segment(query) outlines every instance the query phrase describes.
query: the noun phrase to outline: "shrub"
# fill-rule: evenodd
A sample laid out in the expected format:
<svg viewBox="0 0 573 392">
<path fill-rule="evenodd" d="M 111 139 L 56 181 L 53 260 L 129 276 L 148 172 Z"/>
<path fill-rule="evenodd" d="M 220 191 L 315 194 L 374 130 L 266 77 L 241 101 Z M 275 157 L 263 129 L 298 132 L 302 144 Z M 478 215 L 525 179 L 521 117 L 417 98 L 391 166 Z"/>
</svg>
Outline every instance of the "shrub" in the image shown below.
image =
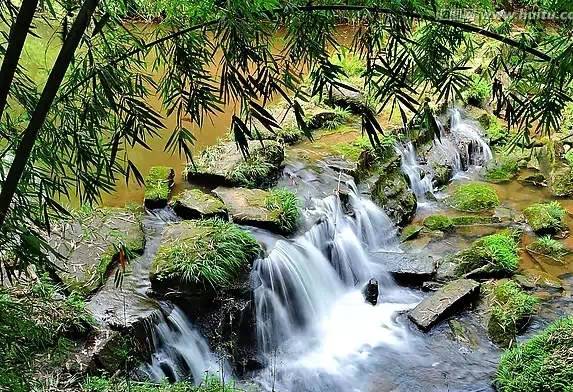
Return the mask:
<svg viewBox="0 0 573 392">
<path fill-rule="evenodd" d="M 498 368 L 495 382 L 498 390 L 502 392 L 570 392 L 573 384 L 573 369 L 571 357 L 573 350 L 573 317 L 566 317 L 553 323 L 542 332 L 523 344 L 518 345 L 507 351 L 502 356 Z"/>
<path fill-rule="evenodd" d="M 517 269 L 519 265 L 518 246 L 515 238 L 516 234 L 508 231 L 501 232 L 483 237 L 474 242 L 471 247 L 457 254 L 456 259 L 458 263 L 456 270 L 458 274 L 464 274 L 479 269 L 484 273 L 500 274 L 504 275 L 513 274 Z"/>
<path fill-rule="evenodd" d="M 497 207 L 500 203 L 499 199 L 494 189 L 489 185 L 481 183 L 469 183 L 467 184 L 462 184 L 455 188 L 452 194 L 447 200 L 452 207 L 459 210 L 472 212 L 490 209 Z"/>
<path fill-rule="evenodd" d="M 555 201 L 545 203 L 536 203 L 525 209 L 523 212 L 528 224 L 529 224 L 533 231 L 543 234 L 543 233 L 552 234 L 559 232 L 565 228 L 565 218 L 566 212 L 559 202 Z"/>
<path fill-rule="evenodd" d="M 148 175 L 145 180 L 145 200 L 168 200 L 171 189 L 174 173 L 172 168 L 160 166 L 156 166 L 151 168 Z"/>
<path fill-rule="evenodd" d="M 178 224 L 177 227 L 181 232 L 165 241 L 160 247 L 151 265 L 150 278 L 155 281 L 173 281 L 197 285 L 209 285 L 213 287 L 225 287 L 232 283 L 238 275 L 259 253 L 260 247 L 253 236 L 236 225 L 219 219 L 211 219 L 200 221 L 186 221 Z"/>
<path fill-rule="evenodd" d="M 450 218 L 446 216 L 442 215 L 432 215 L 424 219 L 423 223 L 425 227 L 431 230 L 435 230 L 446 231 L 452 230 L 454 228 L 454 224 Z"/>
<path fill-rule="evenodd" d="M 295 194 L 285 189 L 273 189 L 266 198 L 265 205 L 272 213 L 279 223 L 281 231 L 285 233 L 292 233 L 297 229 L 300 212 L 298 205 L 298 201 Z"/>
<path fill-rule="evenodd" d="M 484 106 L 490 98 L 492 94 L 492 87 L 491 82 L 480 75 L 475 75 L 472 77 L 472 81 L 468 88 L 463 94 L 465 99 L 468 104 L 480 107 Z"/>
<path fill-rule="evenodd" d="M 502 145 L 506 143 L 509 139 L 510 134 L 507 128 L 494 116 L 489 116 L 489 120 L 487 125 L 484 130 L 487 137 L 491 145 Z"/>
<path fill-rule="evenodd" d="M 553 239 L 549 236 L 544 236 L 537 239 L 526 247 L 528 250 L 533 252 L 548 256 L 558 261 L 559 261 L 570 252 L 560 241 Z"/>
<path fill-rule="evenodd" d="M 529 317 L 535 312 L 539 301 L 538 298 L 526 293 L 515 281 L 500 281 L 495 284 L 491 293 L 488 327 L 488 333 L 490 337 L 494 342 L 504 346 L 510 345 L 519 331 L 519 329 L 525 325 Z"/>
</svg>

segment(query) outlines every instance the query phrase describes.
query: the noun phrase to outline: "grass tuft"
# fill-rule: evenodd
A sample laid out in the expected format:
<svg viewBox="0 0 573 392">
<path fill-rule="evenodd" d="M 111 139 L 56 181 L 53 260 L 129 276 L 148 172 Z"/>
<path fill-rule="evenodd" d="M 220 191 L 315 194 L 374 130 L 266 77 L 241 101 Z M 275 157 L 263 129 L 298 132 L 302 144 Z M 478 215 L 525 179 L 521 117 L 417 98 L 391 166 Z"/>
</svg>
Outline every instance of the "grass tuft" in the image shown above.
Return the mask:
<svg viewBox="0 0 573 392">
<path fill-rule="evenodd" d="M 297 229 L 300 216 L 300 210 L 298 205 L 298 201 L 294 193 L 285 189 L 272 189 L 269 193 L 265 200 L 265 205 L 276 217 L 279 223 L 282 232 L 290 234 L 294 232 Z"/>
<path fill-rule="evenodd" d="M 483 237 L 474 242 L 470 248 L 461 252 L 456 255 L 457 265 L 456 272 L 461 275 L 480 269 L 484 272 L 489 273 L 506 275 L 515 273 L 519 265 L 518 247 L 514 232 L 503 231 L 498 233 Z"/>
<path fill-rule="evenodd" d="M 145 180 L 145 200 L 168 200 L 173 179 L 173 169 L 168 167 L 158 166 L 151 168 L 148 175 Z"/>
<path fill-rule="evenodd" d="M 496 159 L 493 163 L 488 165 L 486 169 L 485 176 L 487 180 L 494 182 L 505 182 L 509 181 L 515 177 L 519 171 L 519 166 L 518 162 L 515 158 L 502 155 Z"/>
<path fill-rule="evenodd" d="M 487 184 L 479 183 L 465 183 L 455 188 L 452 194 L 446 201 L 454 208 L 462 211 L 473 212 L 491 209 L 499 206 L 500 202 L 494 188 Z"/>
<path fill-rule="evenodd" d="M 96 376 L 98 377 L 88 377 L 82 386 L 82 390 L 86 392 L 122 392 L 126 391 L 137 392 L 239 392 L 244 390 L 236 388 L 234 382 L 228 382 L 224 384 L 216 378 L 207 376 L 198 386 L 188 381 L 180 381 L 173 383 L 164 382 L 160 383 L 143 382 L 131 380 L 128 383 L 124 377 L 111 378 Z"/>
<path fill-rule="evenodd" d="M 539 238 L 527 246 L 527 250 L 547 256 L 548 256 L 558 261 L 562 261 L 562 258 L 568 254 L 569 254 L 569 250 L 565 246 L 565 245 L 547 235 Z"/>
</svg>

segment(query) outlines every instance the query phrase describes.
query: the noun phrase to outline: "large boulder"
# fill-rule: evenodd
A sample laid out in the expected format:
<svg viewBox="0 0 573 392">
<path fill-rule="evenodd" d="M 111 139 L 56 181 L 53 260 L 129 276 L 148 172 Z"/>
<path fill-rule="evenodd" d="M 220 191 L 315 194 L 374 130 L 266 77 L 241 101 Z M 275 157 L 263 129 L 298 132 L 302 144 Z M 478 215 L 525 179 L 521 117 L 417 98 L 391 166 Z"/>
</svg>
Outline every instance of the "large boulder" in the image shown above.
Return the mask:
<svg viewBox="0 0 573 392">
<path fill-rule="evenodd" d="M 279 233 L 288 234 L 296 230 L 300 213 L 297 204 L 296 196 L 291 192 L 283 190 L 277 190 L 267 191 L 259 189 L 235 188 L 218 187 L 213 191 L 219 198 L 223 200 L 233 221 L 238 224 L 254 226 L 262 228 Z"/>
<path fill-rule="evenodd" d="M 427 297 L 410 312 L 408 316 L 421 330 L 428 330 L 440 320 L 450 314 L 457 308 L 459 308 L 471 300 L 478 294 L 480 285 L 478 282 L 468 279 L 460 279 L 449 283 L 439 289 L 434 293 Z"/>
<path fill-rule="evenodd" d="M 402 226 L 408 224 L 414 216 L 417 205 L 417 198 L 409 187 L 406 177 L 399 168 L 389 167 L 387 171 L 381 173 L 375 182 L 372 191 L 372 197 L 376 204 L 378 204 L 395 223 Z"/>
<path fill-rule="evenodd" d="M 61 281 L 68 287 L 69 291 L 76 291 L 86 295 L 92 293 L 104 283 L 113 265 L 118 261 L 121 250 L 125 257 L 142 253 L 145 245 L 145 238 L 139 216 L 128 210 L 113 208 L 79 212 L 74 219 L 60 224 L 53 230 L 50 241 L 57 251 L 65 257 L 62 259 L 58 258 L 53 261 L 59 268 L 56 272 Z"/>
<path fill-rule="evenodd" d="M 382 265 L 398 282 L 409 285 L 418 285 L 432 278 L 436 269 L 436 262 L 432 256 L 414 253 L 405 253 L 378 251 L 370 253 L 371 257 Z"/>
<path fill-rule="evenodd" d="M 221 142 L 206 149 L 196 161 L 195 163 L 187 167 L 186 175 L 189 182 L 210 185 L 242 186 L 251 188 L 272 186 L 276 183 L 284 157 L 284 148 L 280 143 L 270 141 L 248 141 L 249 150 L 248 157 L 244 157 L 235 142 Z"/>
<path fill-rule="evenodd" d="M 181 194 L 175 196 L 170 204 L 170 205 L 176 214 L 183 219 L 204 219 L 215 218 L 228 219 L 228 213 L 226 207 L 220 199 L 212 195 L 205 193 L 198 189 L 184 190 Z"/>
</svg>

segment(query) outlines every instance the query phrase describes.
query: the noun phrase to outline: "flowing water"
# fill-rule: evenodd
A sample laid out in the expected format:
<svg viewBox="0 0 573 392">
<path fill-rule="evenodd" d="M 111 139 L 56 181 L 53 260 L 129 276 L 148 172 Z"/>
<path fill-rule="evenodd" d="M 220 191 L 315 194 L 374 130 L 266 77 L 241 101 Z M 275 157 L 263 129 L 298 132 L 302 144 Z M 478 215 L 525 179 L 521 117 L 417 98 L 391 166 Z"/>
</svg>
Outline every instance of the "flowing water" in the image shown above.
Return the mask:
<svg viewBox="0 0 573 392">
<path fill-rule="evenodd" d="M 403 146 L 397 146 L 397 150 L 401 157 L 401 169 L 406 174 L 409 179 L 410 185 L 412 190 L 416 196 L 418 203 L 424 203 L 427 199 L 428 195 L 433 195 L 432 176 L 430 172 L 425 170 L 419 163 L 415 148 L 412 142 L 408 142 Z"/>
</svg>

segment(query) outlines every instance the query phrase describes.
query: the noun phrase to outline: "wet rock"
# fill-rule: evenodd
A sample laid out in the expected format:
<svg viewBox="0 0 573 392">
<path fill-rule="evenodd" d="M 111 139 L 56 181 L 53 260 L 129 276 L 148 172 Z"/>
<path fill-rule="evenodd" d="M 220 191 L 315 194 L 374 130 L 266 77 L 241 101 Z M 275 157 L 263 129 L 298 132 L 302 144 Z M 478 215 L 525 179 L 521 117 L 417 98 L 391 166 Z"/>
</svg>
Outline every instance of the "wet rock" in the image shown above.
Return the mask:
<svg viewBox="0 0 573 392">
<path fill-rule="evenodd" d="M 170 204 L 176 214 L 183 219 L 204 219 L 215 218 L 228 219 L 228 213 L 224 204 L 220 199 L 212 195 L 203 192 L 197 189 L 190 190 L 187 190 L 176 196 L 174 198 Z"/>
<path fill-rule="evenodd" d="M 93 210 L 87 213 L 82 213 L 71 221 L 62 223 L 53 230 L 50 242 L 66 259 L 54 259 L 54 263 L 61 269 L 55 272 L 70 291 L 76 291 L 83 294 L 90 294 L 100 287 L 107 279 L 109 271 L 118 259 L 120 244 L 133 254 L 142 254 L 145 244 L 145 239 L 139 216 L 127 210 L 114 208 Z"/>
<path fill-rule="evenodd" d="M 425 291 L 436 291 L 443 286 L 443 284 L 438 282 L 432 281 L 427 281 L 422 283 L 422 290 Z"/>
<path fill-rule="evenodd" d="M 567 226 L 565 222 L 566 211 L 558 201 L 552 201 L 554 202 L 542 203 L 536 203 L 524 209 L 523 213 L 527 222 L 533 231 L 534 231 L 538 234 L 559 234 L 559 233 L 567 230 Z"/>
<path fill-rule="evenodd" d="M 466 304 L 474 298 L 479 292 L 480 283 L 469 279 L 460 279 L 447 284 L 428 297 L 427 297 L 408 314 L 409 318 L 422 330 L 428 330 L 440 320 L 450 314 L 456 309 Z"/>
<path fill-rule="evenodd" d="M 325 102 L 329 105 L 338 106 L 347 109 L 354 114 L 362 114 L 366 107 L 365 103 L 365 99 L 363 95 L 360 91 L 354 91 L 347 88 L 342 87 L 338 87 L 332 89 L 329 93 L 327 98 Z"/>
<path fill-rule="evenodd" d="M 563 164 L 555 165 L 555 166 L 549 176 L 548 181 L 549 189 L 552 195 L 556 197 L 568 197 L 573 195 L 573 169 L 569 165 Z"/>
<path fill-rule="evenodd" d="M 463 344 L 469 345 L 473 348 L 477 347 L 479 343 L 479 339 L 476 333 L 470 329 L 470 327 L 464 323 L 455 319 L 453 319 L 448 322 L 453 338 L 457 341 Z"/>
<path fill-rule="evenodd" d="M 369 281 L 363 290 L 363 295 L 365 299 L 365 301 L 369 303 L 374 306 L 377 304 L 379 293 L 379 288 L 378 281 L 375 280 L 377 279 L 370 279 Z"/>
<path fill-rule="evenodd" d="M 272 186 L 276 183 L 284 157 L 284 146 L 274 141 L 266 141 L 262 144 L 258 141 L 249 141 L 249 156 L 245 159 L 234 142 L 221 142 L 206 149 L 196 161 L 194 165 L 190 165 L 185 172 L 189 182 L 213 186 L 219 185 L 234 186 L 242 186 L 251 188 Z"/>
<path fill-rule="evenodd" d="M 157 166 L 151 168 L 148 175 L 145 180 L 145 189 L 144 204 L 147 209 L 157 209 L 166 207 L 174 182 L 175 173 L 173 168 L 167 167 Z"/>
<path fill-rule="evenodd" d="M 536 288 L 540 288 L 554 290 L 559 291 L 563 290 L 563 285 L 561 281 L 557 278 L 550 274 L 543 271 L 537 270 L 532 268 L 521 271 L 523 276 L 528 280 L 534 284 Z"/>
<path fill-rule="evenodd" d="M 543 174 L 541 173 L 535 173 L 533 174 L 526 174 L 519 176 L 517 180 L 521 183 L 524 184 L 536 186 L 541 187 L 546 187 L 547 185 L 547 181 Z"/>
<path fill-rule="evenodd" d="M 333 170 L 338 173 L 342 173 L 352 177 L 356 179 L 358 175 L 359 166 L 358 162 L 350 161 L 338 156 L 328 156 L 323 159 L 324 164 L 329 168 Z"/>
<path fill-rule="evenodd" d="M 436 269 L 436 262 L 432 256 L 422 254 L 412 253 L 382 252 L 370 252 L 372 258 L 382 265 L 400 283 L 412 285 L 419 285 L 426 280 L 431 279 Z"/>
<path fill-rule="evenodd" d="M 444 282 L 452 280 L 457 278 L 457 274 L 456 270 L 458 265 L 451 257 L 446 257 L 439 260 L 436 272 L 436 279 L 440 282 Z"/>
<path fill-rule="evenodd" d="M 408 185 L 405 175 L 397 168 L 388 168 L 390 171 L 382 172 L 374 184 L 372 191 L 372 196 L 375 203 L 379 205 L 393 221 L 395 224 L 403 226 L 410 222 L 415 214 L 417 203 L 416 197 Z"/>
<path fill-rule="evenodd" d="M 431 164 L 433 175 L 432 180 L 433 186 L 438 188 L 447 185 L 453 177 L 454 171 L 452 164 L 442 164 L 435 162 Z"/>
<path fill-rule="evenodd" d="M 274 232 L 287 234 L 290 232 L 286 228 L 283 219 L 282 213 L 279 206 L 268 202 L 272 194 L 270 192 L 258 189 L 236 188 L 217 187 L 213 192 L 224 202 L 233 221 L 238 224 L 253 226 L 269 230 Z"/>
</svg>

